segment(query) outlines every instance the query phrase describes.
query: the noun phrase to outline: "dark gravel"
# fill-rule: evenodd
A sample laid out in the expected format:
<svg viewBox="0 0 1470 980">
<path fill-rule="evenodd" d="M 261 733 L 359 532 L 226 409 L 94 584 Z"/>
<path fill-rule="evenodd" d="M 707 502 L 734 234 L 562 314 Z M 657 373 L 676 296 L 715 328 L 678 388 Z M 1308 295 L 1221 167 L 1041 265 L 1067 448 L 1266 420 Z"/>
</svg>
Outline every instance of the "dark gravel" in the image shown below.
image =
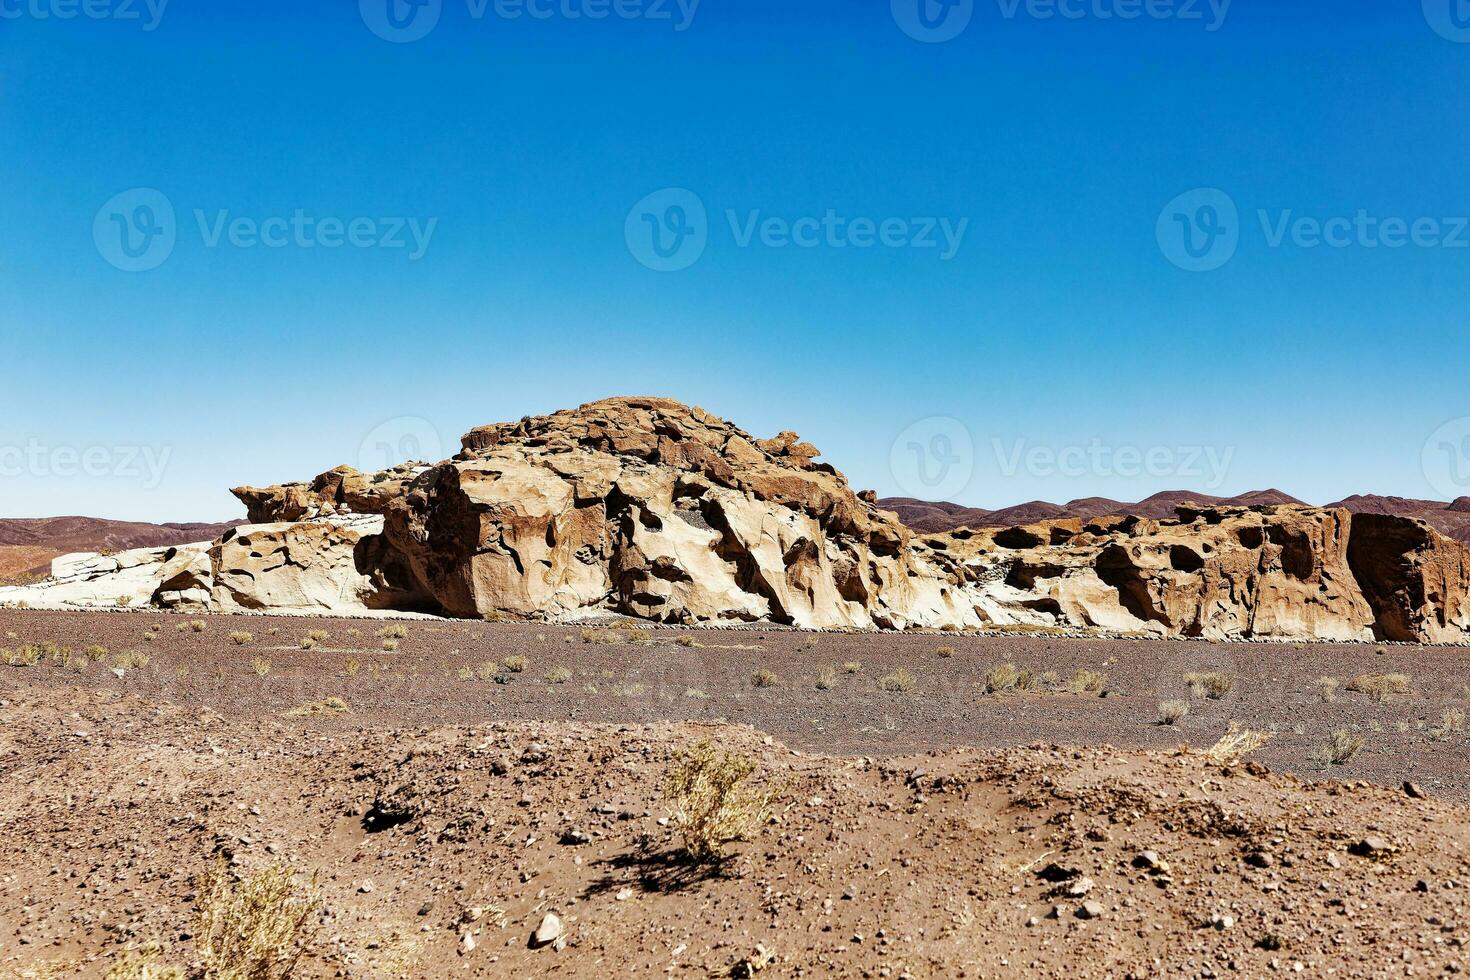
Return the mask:
<svg viewBox="0 0 1470 980">
<path fill-rule="evenodd" d="M 107 647 L 109 659 L 94 664 L 74 655 L 71 667 L 48 661 L 34 668 L 0 667 L 0 693 L 34 687 L 100 687 L 186 706 L 207 706 L 230 718 L 272 716 L 327 697 L 342 697 L 353 707 L 350 717 L 300 722 L 316 726 L 372 727 L 535 719 L 630 723 L 669 719 L 721 720 L 752 725 L 799 749 L 838 754 L 890 755 L 964 745 L 999 747 L 1037 743 L 1159 747 L 1212 743 L 1232 720 L 1276 735 L 1255 757 L 1269 766 L 1315 778 L 1362 779 L 1394 785 L 1410 779 L 1438 796 L 1470 799 L 1466 731 L 1444 726 L 1446 712 L 1470 711 L 1470 649 L 1321 643 L 1305 645 L 918 634 L 888 635 L 744 630 L 656 630 L 650 643 L 605 645 L 583 642 L 580 628 L 435 620 L 396 621 L 407 633 L 394 653 L 381 650 L 383 621 L 208 615 L 204 632 L 178 631 L 188 618 L 155 612 L 81 613 L 5 610 L 0 613 L 0 648 L 45 641 L 80 651 L 93 643 Z M 997 697 L 983 693 L 986 670 L 1002 661 L 1056 676 L 1062 685 L 1080 668 L 1108 674 L 1105 696 L 1050 693 Z M 1349 678 L 1367 672 L 1409 674 L 1412 693 L 1380 703 L 1345 689 Z M 1313 750 L 1336 728 L 1361 734 L 1365 747 L 1346 765 L 1328 767 L 1311 759 Z M 1219 701 L 1190 697 L 1182 675 L 1192 671 L 1224 671 L 1236 676 L 1235 690 Z M 1157 705 L 1165 699 L 1189 700 L 1191 712 L 1175 728 L 1157 725 Z M 900 667 L 912 672 L 917 685 L 908 693 L 880 690 L 879 679 Z M 115 675 L 111 657 L 136 650 L 151 658 L 147 666 Z M 1340 679 L 1335 701 L 1322 700 L 1317 683 L 1324 675 Z M 300 650 L 299 639 L 316 628 L 330 633 L 315 649 Z M 775 673 L 777 685 L 758 689 L 751 680 L 757 669 Z M 837 667 L 838 688 L 818 689 L 819 674 Z M 527 658 L 524 672 L 508 672 L 503 661 L 514 654 Z M 545 679 L 557 667 L 572 672 L 564 684 Z M 228 639 L 233 630 L 252 634 L 243 646 Z M 257 657 L 270 663 L 263 677 L 251 667 Z M 863 665 L 855 675 L 840 671 L 848 660 Z M 697 647 L 679 645 L 680 636 L 694 637 Z M 151 643 L 142 636 L 159 625 Z"/>
</svg>

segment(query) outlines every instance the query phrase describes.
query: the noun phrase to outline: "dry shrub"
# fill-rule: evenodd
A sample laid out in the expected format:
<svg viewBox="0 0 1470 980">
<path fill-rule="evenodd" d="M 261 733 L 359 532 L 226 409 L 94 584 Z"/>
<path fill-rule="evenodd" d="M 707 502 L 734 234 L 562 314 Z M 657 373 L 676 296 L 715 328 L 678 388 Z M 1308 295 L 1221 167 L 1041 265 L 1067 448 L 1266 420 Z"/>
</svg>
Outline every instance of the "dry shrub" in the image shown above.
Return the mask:
<svg viewBox="0 0 1470 980">
<path fill-rule="evenodd" d="M 386 639 L 402 639 L 407 637 L 407 630 L 405 626 L 395 623 L 384 626 L 378 630 L 377 634 L 379 638 Z"/>
<path fill-rule="evenodd" d="M 562 667 L 555 667 L 548 671 L 544 676 L 546 682 L 552 684 L 564 684 L 572 678 L 572 673 L 568 668 Z"/>
<path fill-rule="evenodd" d="M 774 790 L 753 788 L 749 781 L 758 764 L 752 756 L 717 751 L 709 740 L 705 740 L 689 749 L 679 752 L 663 783 L 663 793 L 671 808 L 671 816 L 683 839 L 687 855 L 696 862 L 718 861 L 723 855 L 724 845 L 731 841 L 746 839 L 767 819 Z"/>
<path fill-rule="evenodd" d="M 28 644 L 16 649 L 8 649 L 0 650 L 0 657 L 8 666 L 17 667 L 35 667 L 39 662 L 43 653 L 39 646 L 32 644 Z"/>
<path fill-rule="evenodd" d="M 341 698 L 333 696 L 286 711 L 286 717 L 333 717 L 350 714 L 352 710 L 347 702 Z"/>
<path fill-rule="evenodd" d="M 381 647 L 384 652 L 396 652 L 399 648 L 399 640 L 389 638 L 382 641 Z"/>
<path fill-rule="evenodd" d="M 95 662 L 99 662 L 106 659 L 108 652 L 104 646 L 94 644 L 87 647 L 83 651 L 89 659 Z"/>
<path fill-rule="evenodd" d="M 850 661 L 842 664 L 842 671 L 847 674 L 856 674 L 862 670 L 862 663 L 854 661 Z"/>
<path fill-rule="evenodd" d="M 830 666 L 823 669 L 819 674 L 816 680 L 816 688 L 819 690 L 833 690 L 840 686 L 840 680 L 836 669 Z"/>
<path fill-rule="evenodd" d="M 526 670 L 529 663 L 528 658 L 522 655 L 512 655 L 505 658 L 504 663 L 506 670 L 515 673 L 520 673 Z"/>
<path fill-rule="evenodd" d="M 1109 678 L 1108 674 L 1087 669 L 1078 669 L 1067 683 L 1067 690 L 1071 693 L 1080 695 L 1085 694 L 1099 695 L 1105 690 Z"/>
<path fill-rule="evenodd" d="M 682 647 L 692 648 L 699 646 L 698 642 L 694 636 L 685 634 L 676 638 L 675 643 Z"/>
<path fill-rule="evenodd" d="M 1324 702 L 1335 702 L 1337 698 L 1337 692 L 1341 682 L 1335 677 L 1323 676 L 1317 682 L 1317 689 L 1319 698 Z"/>
<path fill-rule="evenodd" d="M 991 694 L 1004 694 L 1016 692 L 1028 692 L 1036 689 L 1039 680 L 1032 671 L 1018 667 L 1013 663 L 1004 663 L 990 667 L 985 676 L 985 691 Z"/>
<path fill-rule="evenodd" d="M 251 661 L 251 670 L 259 677 L 263 677 L 267 675 L 272 668 L 271 662 L 267 659 L 257 656 Z"/>
<path fill-rule="evenodd" d="M 360 669 L 361 663 L 354 657 L 348 657 L 344 662 L 344 670 L 347 675 L 356 675 Z"/>
<path fill-rule="evenodd" d="M 493 679 L 499 671 L 499 664 L 493 661 L 481 663 L 476 669 L 476 676 L 481 680 L 488 681 Z"/>
<path fill-rule="evenodd" d="M 312 650 L 318 645 L 318 641 L 309 636 L 302 638 L 299 642 L 299 648 L 303 650 Z"/>
<path fill-rule="evenodd" d="M 139 669 L 147 667 L 151 660 L 148 655 L 138 651 L 125 651 L 114 656 L 113 661 L 113 668 L 122 670 Z"/>
<path fill-rule="evenodd" d="M 751 677 L 752 684 L 758 688 L 770 688 L 779 685 L 779 678 L 775 673 L 767 669 L 759 669 L 754 671 Z"/>
<path fill-rule="evenodd" d="M 1259 749 L 1269 742 L 1272 736 L 1268 733 L 1242 728 L 1237 722 L 1231 721 L 1226 732 L 1210 749 L 1205 750 L 1205 755 L 1216 762 L 1227 765 L 1238 763 L 1246 755 Z"/>
<path fill-rule="evenodd" d="M 1158 721 L 1159 725 L 1172 726 L 1184 718 L 1189 713 L 1189 706 L 1187 702 L 1180 700 L 1171 700 L 1161 702 L 1158 707 Z"/>
<path fill-rule="evenodd" d="M 243 646 L 252 642 L 253 638 L 252 634 L 246 631 L 234 631 L 229 634 L 230 641 L 237 645 Z"/>
<path fill-rule="evenodd" d="M 203 620 L 190 620 L 185 625 L 188 630 L 197 633 L 201 633 L 207 631 L 207 623 Z"/>
<path fill-rule="evenodd" d="M 907 693 L 915 689 L 917 685 L 917 679 L 912 673 L 903 667 L 899 667 L 894 671 L 879 678 L 878 685 L 881 690 L 900 693 Z"/>
<path fill-rule="evenodd" d="M 329 631 L 322 629 L 315 629 L 307 632 L 307 637 L 319 643 L 324 641 L 330 637 Z"/>
<path fill-rule="evenodd" d="M 652 641 L 653 635 L 652 631 L 629 623 L 619 623 L 607 628 L 584 628 L 580 634 L 583 642 L 602 645 L 617 645 L 647 643 Z"/>
<path fill-rule="evenodd" d="M 1348 690 L 1364 694 L 1372 700 L 1381 703 L 1396 695 L 1403 695 L 1409 692 L 1411 679 L 1408 675 L 1397 673 L 1389 674 L 1361 674 L 1351 680 L 1347 686 Z"/>
<path fill-rule="evenodd" d="M 936 653 L 938 657 L 946 659 L 954 657 L 955 649 L 953 646 L 945 645 L 937 648 Z"/>
<path fill-rule="evenodd" d="M 236 980 L 287 980 L 293 973 L 314 939 L 320 925 L 316 920 L 323 903 L 315 875 L 306 886 L 298 885 L 292 869 L 283 865 L 272 866 L 236 884 L 228 880 L 228 868 L 221 863 L 200 880 L 198 929 L 194 945 L 208 976 Z"/>
<path fill-rule="evenodd" d="M 1204 697 L 1214 700 L 1221 700 L 1234 689 L 1236 679 L 1233 674 L 1221 671 L 1186 673 L 1183 679 L 1189 687 L 1191 695 L 1195 697 Z"/>
<path fill-rule="evenodd" d="M 1365 738 L 1347 729 L 1339 729 L 1332 732 L 1326 741 L 1315 748 L 1312 752 L 1312 758 L 1322 764 L 1344 765 L 1365 745 Z"/>
<path fill-rule="evenodd" d="M 1432 727 L 1429 731 L 1430 736 L 1438 740 L 1446 740 L 1450 735 L 1464 731 L 1466 717 L 1464 711 L 1457 707 L 1451 707 L 1443 711 L 1438 725 Z"/>
</svg>

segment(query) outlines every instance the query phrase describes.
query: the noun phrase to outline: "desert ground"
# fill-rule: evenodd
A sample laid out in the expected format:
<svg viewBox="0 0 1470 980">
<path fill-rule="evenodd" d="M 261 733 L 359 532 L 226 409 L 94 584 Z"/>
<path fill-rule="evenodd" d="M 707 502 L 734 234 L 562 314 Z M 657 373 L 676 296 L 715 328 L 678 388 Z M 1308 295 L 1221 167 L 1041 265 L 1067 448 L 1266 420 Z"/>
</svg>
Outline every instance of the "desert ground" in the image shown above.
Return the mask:
<svg viewBox="0 0 1470 980">
<path fill-rule="evenodd" d="M 1442 975 L 1470 966 L 1465 911 L 1470 785 L 1464 774 L 1470 650 L 1402 645 L 1260 644 L 1057 637 L 552 627 L 536 623 L 0 611 L 0 647 L 35 653 L 0 672 L 0 976 L 148 976 L 140 962 L 203 976 L 201 925 L 212 869 L 234 882 L 282 868 L 302 893 L 317 895 L 296 976 L 864 976 L 868 977 Z M 766 816 L 715 863 L 688 861 L 663 779 L 702 739 L 752 762 L 751 783 L 770 796 Z M 1232 721 L 1273 736 L 1246 759 L 1207 755 Z M 1340 766 L 1319 758 L 1332 735 L 1362 746 Z M 1373 695 L 1347 689 L 1358 675 L 1404 676 Z M 1189 711 L 1171 727 L 1158 723 L 1160 701 L 1184 701 Z M 1027 690 L 989 691 L 1014 663 Z"/>
</svg>

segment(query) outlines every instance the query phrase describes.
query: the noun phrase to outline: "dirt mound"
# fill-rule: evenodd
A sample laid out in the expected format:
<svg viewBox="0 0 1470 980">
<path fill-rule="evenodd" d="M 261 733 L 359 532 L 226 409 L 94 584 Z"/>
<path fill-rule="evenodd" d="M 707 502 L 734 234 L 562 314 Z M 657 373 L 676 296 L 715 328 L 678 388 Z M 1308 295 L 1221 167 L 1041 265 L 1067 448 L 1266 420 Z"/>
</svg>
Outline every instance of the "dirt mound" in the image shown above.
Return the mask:
<svg viewBox="0 0 1470 980">
<path fill-rule="evenodd" d="M 1470 813 L 1451 805 L 1367 785 L 1305 784 L 1249 763 L 1223 763 L 1198 752 L 1149 753 L 1039 746 L 1002 752 L 965 750 L 887 762 L 799 755 L 747 728 L 682 723 L 610 727 L 515 723 L 414 730 L 359 730 L 348 720 L 279 719 L 250 725 L 116 695 L 63 691 L 0 702 L 0 956 L 7 972 L 78 968 L 97 976 L 130 945 L 157 942 L 165 959 L 185 965 L 195 960 L 197 877 L 221 860 L 242 877 L 281 862 L 318 878 L 326 903 L 302 975 L 620 976 L 667 969 L 694 976 L 745 976 L 753 965 L 854 976 L 1153 976 L 1164 961 L 1193 975 L 1301 970 L 1366 978 L 1405 968 L 1430 975 L 1465 964 L 1464 879 Z M 717 867 L 688 865 L 658 787 L 679 749 L 704 738 L 756 760 L 755 782 L 775 792 L 771 819 Z M 561 929 L 540 949 L 530 940 L 550 911 Z"/>
</svg>

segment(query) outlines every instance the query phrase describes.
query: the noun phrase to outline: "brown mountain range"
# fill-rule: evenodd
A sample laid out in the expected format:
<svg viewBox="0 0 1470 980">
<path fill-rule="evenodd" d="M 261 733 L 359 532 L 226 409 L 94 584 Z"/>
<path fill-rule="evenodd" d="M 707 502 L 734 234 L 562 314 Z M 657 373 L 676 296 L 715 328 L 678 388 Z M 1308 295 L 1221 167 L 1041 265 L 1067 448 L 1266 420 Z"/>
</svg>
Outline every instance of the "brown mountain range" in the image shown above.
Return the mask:
<svg viewBox="0 0 1470 980">
<path fill-rule="evenodd" d="M 1234 497 L 1220 497 L 1192 491 L 1163 491 L 1137 502 L 1126 502 L 1100 497 L 1081 498 L 1062 505 L 1045 501 L 1033 501 L 997 510 L 968 507 L 946 502 L 931 502 L 910 498 L 881 498 L 877 505 L 897 513 L 903 524 L 924 533 L 937 533 L 961 527 L 1009 527 L 1067 518 L 1091 519 L 1106 516 L 1137 516 L 1158 519 L 1173 517 L 1176 503 L 1189 500 L 1208 506 L 1232 505 L 1239 506 L 1305 503 L 1277 489 L 1251 491 Z M 1424 520 L 1445 535 L 1470 544 L 1470 496 L 1447 502 L 1375 495 L 1354 495 L 1323 506 L 1344 508 L 1352 512 L 1412 517 Z"/>
<path fill-rule="evenodd" d="M 158 524 L 69 516 L 65 517 L 26 519 L 0 519 L 0 583 L 26 581 L 47 575 L 52 558 L 72 552 L 121 551 L 138 548 L 162 547 L 213 539 L 243 521 L 216 523 L 174 523 Z"/>
</svg>

